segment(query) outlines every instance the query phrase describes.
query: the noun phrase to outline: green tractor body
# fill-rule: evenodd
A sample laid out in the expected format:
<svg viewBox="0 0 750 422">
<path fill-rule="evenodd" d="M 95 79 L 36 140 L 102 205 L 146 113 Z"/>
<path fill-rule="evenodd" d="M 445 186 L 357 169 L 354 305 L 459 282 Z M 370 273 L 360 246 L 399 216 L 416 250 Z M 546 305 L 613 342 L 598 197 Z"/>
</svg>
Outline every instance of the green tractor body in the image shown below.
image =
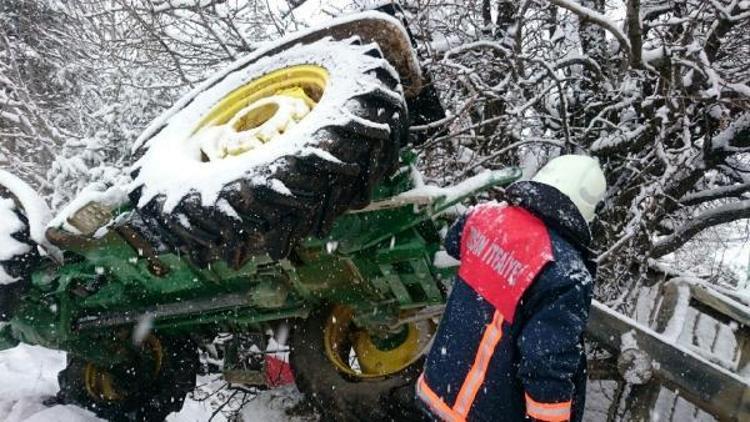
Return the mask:
<svg viewBox="0 0 750 422">
<path fill-rule="evenodd" d="M 266 322 L 302 317 L 323 303 L 346 305 L 356 311 L 358 325 L 367 326 L 393 325 L 401 311 L 442 304 L 455 267 L 437 262 L 435 257 L 441 249 L 440 231 L 450 220 L 437 218 L 451 207 L 492 187 L 508 184 L 520 176 L 517 169 L 482 174 L 451 190 L 438 191 L 437 197 L 415 190 L 408 171 L 401 172 L 380 185 L 373 203 L 365 209 L 341 215 L 326 238 L 309 238 L 296 247 L 289 258 L 275 261 L 264 255 L 252 258 L 236 271 L 220 260 L 204 269 L 173 253 L 158 254 L 139 248 L 138 236 L 125 218 L 102 237 L 71 239 L 63 266 L 49 260 L 32 275 L 32 285 L 9 324 L 2 327 L 2 346 L 7 348 L 21 342 L 67 351 L 103 366 L 111 366 L 129 358 L 132 331 L 137 324 L 147 320 L 161 333 L 178 335 L 252 329 Z"/>
</svg>

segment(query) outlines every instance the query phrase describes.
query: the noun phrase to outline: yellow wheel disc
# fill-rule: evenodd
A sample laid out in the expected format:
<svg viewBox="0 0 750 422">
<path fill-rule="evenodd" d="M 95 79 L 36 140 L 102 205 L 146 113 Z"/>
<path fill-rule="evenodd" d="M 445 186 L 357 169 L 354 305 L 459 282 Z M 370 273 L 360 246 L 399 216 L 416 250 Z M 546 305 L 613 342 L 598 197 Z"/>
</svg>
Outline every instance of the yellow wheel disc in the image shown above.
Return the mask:
<svg viewBox="0 0 750 422">
<path fill-rule="evenodd" d="M 401 344 L 394 348 L 389 350 L 381 350 L 373 341 L 370 335 L 366 332 L 358 332 L 354 344 L 352 345 L 363 373 L 385 375 L 396 373 L 404 369 L 412 362 L 419 352 L 418 334 L 414 324 L 410 324 L 405 328 L 408 330 L 406 339 Z"/>
<path fill-rule="evenodd" d="M 417 361 L 426 352 L 428 344 L 435 331 L 435 325 L 430 321 L 408 324 L 405 328 L 406 332 L 398 343 L 386 348 L 379 347 L 367 331 L 356 327 L 353 323 L 353 312 L 349 308 L 342 306 L 335 306 L 332 311 L 324 329 L 324 344 L 327 357 L 339 371 L 351 377 L 361 379 L 369 379 L 380 378 L 398 373 Z"/>
<path fill-rule="evenodd" d="M 317 105 L 324 93 L 328 80 L 328 73 L 324 68 L 314 65 L 296 65 L 277 70 L 253 80 L 231 92 L 214 105 L 196 127 L 192 135 L 201 137 L 201 149 L 209 160 L 214 160 L 245 153 L 262 144 L 271 141 L 298 123 Z"/>
</svg>

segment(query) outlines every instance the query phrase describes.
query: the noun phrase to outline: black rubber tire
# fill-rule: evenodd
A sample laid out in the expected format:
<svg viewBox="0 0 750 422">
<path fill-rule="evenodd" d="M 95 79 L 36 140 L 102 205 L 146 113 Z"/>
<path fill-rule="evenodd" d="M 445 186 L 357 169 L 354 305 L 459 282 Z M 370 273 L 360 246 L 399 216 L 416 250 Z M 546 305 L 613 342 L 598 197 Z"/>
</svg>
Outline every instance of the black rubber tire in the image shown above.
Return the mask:
<svg viewBox="0 0 750 422">
<path fill-rule="evenodd" d="M 57 375 L 60 388 L 58 398 L 62 403 L 78 405 L 91 411 L 101 418 L 115 422 L 161 422 L 170 414 L 181 410 L 187 394 L 194 390 L 196 378 L 200 364 L 197 348 L 193 342 L 188 339 L 167 337 L 159 337 L 165 352 L 162 368 L 157 377 L 150 382 L 139 382 L 139 380 L 128 380 L 129 383 L 138 383 L 139 388 L 121 401 L 108 401 L 89 395 L 84 384 L 83 375 L 87 362 L 79 357 L 68 355 L 67 367 Z M 123 368 L 119 368 L 121 373 Z"/>
<path fill-rule="evenodd" d="M 342 41 L 325 41 L 346 47 L 349 59 L 360 56 L 369 60 L 377 59 L 378 65 L 358 74 L 347 74 L 346 78 L 366 78 L 368 90 L 340 101 L 342 110 L 356 117 L 345 125 L 327 124 L 304 136 L 311 140 L 322 140 L 315 145 L 340 161 L 336 162 L 323 159 L 314 154 L 281 157 L 263 169 L 254 169 L 244 178 L 225 185 L 213 206 L 204 206 L 198 193 L 186 195 L 170 213 L 163 212 L 164 196 L 159 195 L 137 209 L 152 230 L 160 234 L 169 246 L 191 258 L 196 265 L 203 267 L 214 260 L 222 259 L 235 268 L 241 266 L 248 256 L 267 253 L 274 259 L 286 257 L 296 241 L 310 235 L 323 236 L 329 231 L 335 218 L 348 209 L 362 208 L 370 202 L 374 186 L 397 169 L 399 148 L 407 139 L 409 118 L 405 99 L 399 82 L 376 44 L 362 46 L 356 38 Z M 252 181 L 260 170 L 267 180 L 278 179 L 291 191 L 292 195 L 279 194 L 268 186 Z M 279 63 L 277 68 L 304 63 L 291 61 L 284 51 L 270 58 Z M 239 216 L 228 216 L 215 205 L 225 200 Z M 326 67 L 321 58 L 311 57 L 299 59 L 299 45 L 295 50 L 295 60 L 309 61 Z M 143 188 L 139 187 L 130 194 L 134 204 L 140 203 Z M 332 74 L 343 70 L 330 64 L 326 69 Z M 136 157 L 148 153 L 145 146 L 136 152 Z M 249 76 L 242 83 L 263 76 L 258 74 Z M 316 108 L 308 117 L 315 118 Z M 179 110 L 172 118 L 179 118 Z M 136 181 L 139 173 L 136 163 Z"/>
<path fill-rule="evenodd" d="M 29 245 L 29 249 L 26 253 L 14 256 L 9 259 L 0 261 L 0 267 L 4 270 L 6 274 L 19 280 L 10 284 L 0 284 L 0 322 L 8 321 L 12 317 L 17 306 L 23 295 L 31 285 L 30 276 L 31 273 L 41 259 L 37 245 L 30 237 L 29 224 L 25 211 L 15 196 L 8 190 L 0 185 L 0 198 L 13 200 L 15 203 L 14 213 L 23 226 L 21 230 L 11 234 L 11 237 L 20 242 Z"/>
<path fill-rule="evenodd" d="M 325 323 L 330 312 L 327 310 L 313 314 L 293 327 L 290 340 L 290 362 L 298 389 L 304 394 L 308 402 L 316 408 L 326 421 L 422 421 L 422 414 L 416 406 L 415 395 L 415 386 L 416 380 L 421 372 L 424 361 L 421 359 L 398 374 L 375 380 L 358 381 L 341 374 L 330 361 L 325 353 L 323 336 Z"/>
</svg>

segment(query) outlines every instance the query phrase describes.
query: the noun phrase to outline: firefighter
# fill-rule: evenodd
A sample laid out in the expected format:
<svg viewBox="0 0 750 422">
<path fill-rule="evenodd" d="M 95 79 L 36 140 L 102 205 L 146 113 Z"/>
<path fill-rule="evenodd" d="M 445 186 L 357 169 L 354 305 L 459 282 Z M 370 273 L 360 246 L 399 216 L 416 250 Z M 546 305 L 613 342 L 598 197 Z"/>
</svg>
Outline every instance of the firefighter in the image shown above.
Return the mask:
<svg viewBox="0 0 750 422">
<path fill-rule="evenodd" d="M 446 238 L 446 251 L 461 262 L 444 314 L 422 374 L 417 383 L 417 394 L 420 405 L 431 419 L 450 421 L 581 421 L 584 407 L 586 374 L 583 334 L 591 301 L 594 268 L 588 257 L 588 247 L 591 241 L 589 224 L 594 218 L 596 206 L 604 196 L 607 183 L 596 159 L 579 155 L 564 155 L 549 161 L 531 180 L 516 182 L 506 190 L 507 203 L 487 203 L 475 207 L 452 226 Z"/>
</svg>

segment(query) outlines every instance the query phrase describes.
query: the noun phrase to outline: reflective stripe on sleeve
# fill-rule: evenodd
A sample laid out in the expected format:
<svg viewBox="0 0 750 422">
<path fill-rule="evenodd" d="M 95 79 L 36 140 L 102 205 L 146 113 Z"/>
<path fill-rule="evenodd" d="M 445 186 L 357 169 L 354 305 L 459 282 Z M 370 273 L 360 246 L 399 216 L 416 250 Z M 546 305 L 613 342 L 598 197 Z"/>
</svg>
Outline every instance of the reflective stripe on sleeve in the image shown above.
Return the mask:
<svg viewBox="0 0 750 422">
<path fill-rule="evenodd" d="M 466 418 L 457 413 L 446 404 L 429 386 L 426 382 L 423 373 L 418 379 L 416 391 L 418 396 L 430 409 L 434 415 L 446 422 L 464 422 Z"/>
<path fill-rule="evenodd" d="M 556 403 L 547 403 L 537 402 L 527 394 L 525 394 L 527 414 L 531 417 L 541 421 L 550 422 L 562 422 L 570 420 L 571 410 L 571 401 Z"/>
<path fill-rule="evenodd" d="M 484 381 L 489 364 L 497 345 L 502 337 L 502 330 L 503 316 L 497 311 L 495 311 L 492 322 L 486 326 L 483 336 L 478 348 L 474 362 L 470 370 L 465 379 L 456 399 L 453 410 L 465 418 L 468 414 L 479 390 Z"/>
</svg>

